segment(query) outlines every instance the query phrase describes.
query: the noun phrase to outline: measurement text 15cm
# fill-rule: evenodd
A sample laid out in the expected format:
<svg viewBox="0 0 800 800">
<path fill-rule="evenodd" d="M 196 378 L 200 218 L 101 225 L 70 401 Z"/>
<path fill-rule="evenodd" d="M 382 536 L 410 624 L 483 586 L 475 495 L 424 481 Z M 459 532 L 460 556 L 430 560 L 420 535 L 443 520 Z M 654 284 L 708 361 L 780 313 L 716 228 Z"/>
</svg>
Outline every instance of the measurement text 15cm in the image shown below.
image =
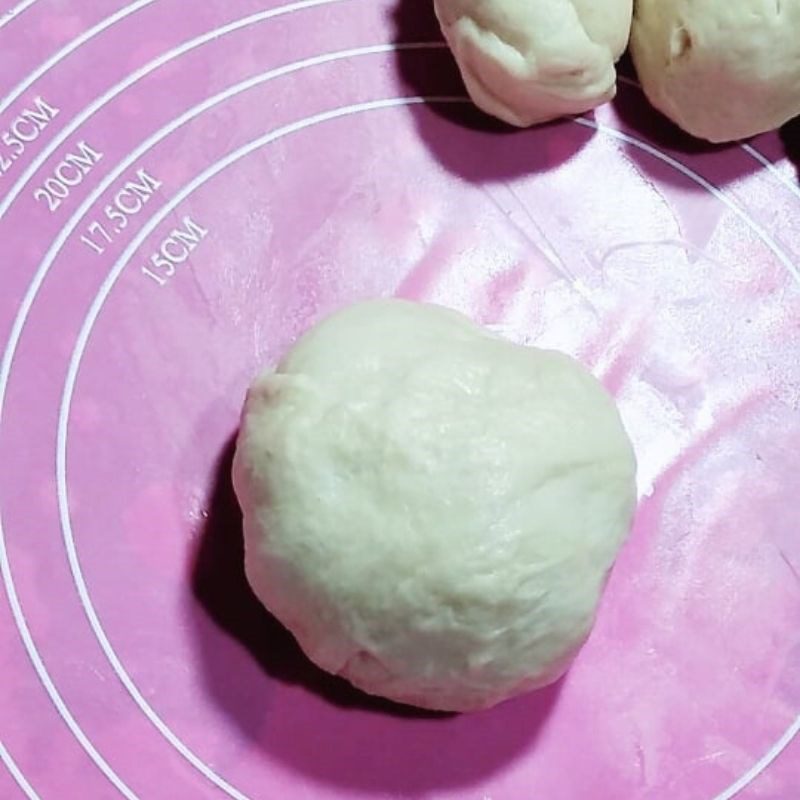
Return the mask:
<svg viewBox="0 0 800 800">
<path fill-rule="evenodd" d="M 190 255 L 209 232 L 193 221 L 191 217 L 185 216 L 182 222 L 182 226 L 174 228 L 167 237 L 161 243 L 157 252 L 151 255 L 146 266 L 142 266 L 142 273 L 160 286 L 165 286 L 171 277 L 175 275 L 176 267 L 187 261 Z"/>
</svg>

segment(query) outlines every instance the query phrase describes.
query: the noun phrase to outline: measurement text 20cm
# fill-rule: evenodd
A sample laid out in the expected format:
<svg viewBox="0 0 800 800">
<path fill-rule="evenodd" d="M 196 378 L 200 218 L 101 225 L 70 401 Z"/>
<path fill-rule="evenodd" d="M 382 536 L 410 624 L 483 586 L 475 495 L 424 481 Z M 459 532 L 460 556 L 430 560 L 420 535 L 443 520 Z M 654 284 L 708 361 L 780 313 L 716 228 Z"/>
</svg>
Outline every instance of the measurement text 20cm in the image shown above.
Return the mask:
<svg viewBox="0 0 800 800">
<path fill-rule="evenodd" d="M 95 165 L 102 159 L 103 155 L 82 140 L 76 147 L 76 152 L 72 152 L 66 155 L 56 167 L 51 176 L 46 179 L 41 187 L 33 192 L 35 199 L 45 201 L 50 212 L 56 211 L 63 201 L 69 196 L 72 189 L 80 185 Z"/>
</svg>

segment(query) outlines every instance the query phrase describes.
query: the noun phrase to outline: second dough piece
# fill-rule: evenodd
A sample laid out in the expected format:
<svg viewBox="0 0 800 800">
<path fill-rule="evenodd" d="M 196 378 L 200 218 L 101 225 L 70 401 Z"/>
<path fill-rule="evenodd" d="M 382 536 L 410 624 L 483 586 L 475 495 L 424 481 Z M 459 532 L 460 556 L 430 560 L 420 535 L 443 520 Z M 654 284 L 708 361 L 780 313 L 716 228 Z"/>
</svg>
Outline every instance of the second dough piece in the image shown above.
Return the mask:
<svg viewBox="0 0 800 800">
<path fill-rule="evenodd" d="M 611 99 L 616 91 L 615 63 L 628 44 L 633 0 L 434 0 L 436 13 L 473 101 L 484 111 L 512 125 L 523 127 L 571 114 L 583 113 Z"/>
</svg>

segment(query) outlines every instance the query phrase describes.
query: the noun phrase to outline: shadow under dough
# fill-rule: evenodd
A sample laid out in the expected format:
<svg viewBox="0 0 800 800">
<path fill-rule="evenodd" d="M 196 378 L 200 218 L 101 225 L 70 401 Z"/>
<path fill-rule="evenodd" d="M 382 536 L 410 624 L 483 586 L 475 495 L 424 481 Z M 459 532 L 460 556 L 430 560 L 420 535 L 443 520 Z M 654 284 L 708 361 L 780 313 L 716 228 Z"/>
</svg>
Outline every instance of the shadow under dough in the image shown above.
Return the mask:
<svg viewBox="0 0 800 800">
<path fill-rule="evenodd" d="M 783 126 L 780 130 L 780 135 L 786 155 L 789 160 L 794 166 L 798 183 L 800 183 L 800 115 Z"/>
<path fill-rule="evenodd" d="M 236 733 L 257 744 L 267 755 L 316 780 L 361 791 L 388 792 L 413 797 L 437 788 L 466 786 L 494 772 L 532 746 L 558 699 L 560 683 L 477 714 L 458 715 L 429 712 L 367 696 L 342 680 L 320 670 L 307 659 L 290 633 L 263 608 L 250 589 L 244 573 L 241 516 L 229 477 L 234 443 L 230 440 L 219 460 L 212 501 L 191 574 L 191 592 L 187 599 L 187 616 L 193 632 L 205 689 L 212 701 L 222 709 Z"/>
<path fill-rule="evenodd" d="M 714 144 L 695 137 L 684 131 L 663 114 L 651 105 L 644 92 L 638 85 L 620 82 L 616 96 L 612 102 L 617 116 L 627 131 L 638 139 L 653 146 L 661 152 L 666 152 L 716 185 L 721 187 L 760 169 L 760 164 L 742 151 L 739 142 Z M 666 165 L 636 145 L 626 143 L 624 147 L 626 154 L 644 173 L 657 181 L 665 181 L 703 192 L 703 188 L 692 182 L 687 182 L 686 177 L 672 167 Z M 630 58 L 627 53 L 618 64 L 618 74 L 633 81 L 638 79 Z"/>
<path fill-rule="evenodd" d="M 527 129 L 514 128 L 482 112 L 470 100 L 463 103 L 435 103 L 411 106 L 409 110 L 422 141 L 445 169 L 467 181 L 476 184 L 510 180 L 552 169 L 575 155 L 595 135 L 592 130 L 580 127 L 565 119 Z M 396 50 L 396 69 L 401 83 L 412 94 L 428 97 L 468 97 L 453 56 L 447 48 L 431 50 Z M 443 41 L 431 0 L 399 0 L 393 14 L 395 43 Z"/>
</svg>

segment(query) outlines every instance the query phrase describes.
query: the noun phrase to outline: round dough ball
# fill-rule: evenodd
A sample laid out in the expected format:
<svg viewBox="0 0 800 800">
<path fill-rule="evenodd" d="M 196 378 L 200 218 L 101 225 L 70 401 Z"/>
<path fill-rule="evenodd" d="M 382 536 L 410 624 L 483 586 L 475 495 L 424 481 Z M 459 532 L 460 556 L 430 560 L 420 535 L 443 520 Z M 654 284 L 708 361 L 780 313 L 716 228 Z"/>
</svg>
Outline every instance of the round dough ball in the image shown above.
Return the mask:
<svg viewBox="0 0 800 800">
<path fill-rule="evenodd" d="M 276 370 L 259 376 L 248 393 L 234 466 L 234 485 L 244 512 L 246 572 L 256 596 L 291 631 L 313 662 L 368 692 L 426 708 L 459 711 L 481 708 L 558 678 L 588 634 L 605 578 L 629 527 L 635 500 L 635 457 L 613 402 L 596 380 L 572 358 L 559 353 L 518 346 L 486 332 L 453 310 L 394 300 L 363 303 L 336 314 L 304 336 Z"/>
<path fill-rule="evenodd" d="M 689 133 L 713 142 L 724 142 L 749 137 L 778 127 L 800 113 L 800 0 L 637 0 L 631 36 L 631 52 L 643 89 L 653 105 Z"/>
<path fill-rule="evenodd" d="M 583 113 L 611 99 L 616 91 L 615 63 L 627 46 L 633 0 L 445 0 L 435 0 L 435 9 L 444 34 L 454 54 L 470 96 L 481 109 L 513 125 L 523 127 L 569 114 Z"/>
</svg>

